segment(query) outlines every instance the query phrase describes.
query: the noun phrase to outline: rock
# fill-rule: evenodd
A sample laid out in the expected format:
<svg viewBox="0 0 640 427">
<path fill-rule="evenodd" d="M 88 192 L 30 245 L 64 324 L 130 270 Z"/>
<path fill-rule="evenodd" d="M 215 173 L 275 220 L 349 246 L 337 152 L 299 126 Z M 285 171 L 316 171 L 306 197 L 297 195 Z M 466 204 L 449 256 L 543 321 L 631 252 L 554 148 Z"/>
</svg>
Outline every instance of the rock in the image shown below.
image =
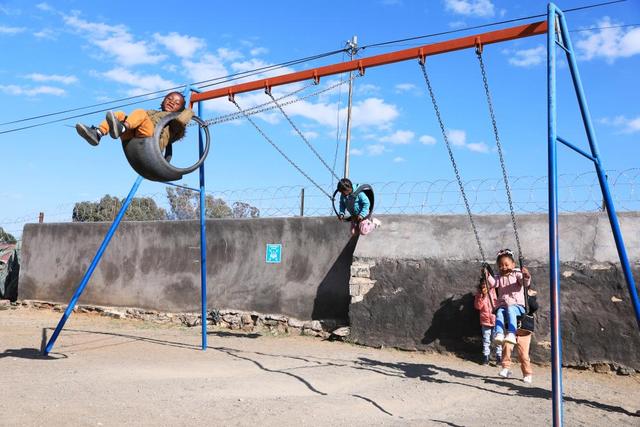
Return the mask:
<svg viewBox="0 0 640 427">
<path fill-rule="evenodd" d="M 251 315 L 247 313 L 241 315 L 241 319 L 240 319 L 243 326 L 253 326 L 253 320 Z"/>
<path fill-rule="evenodd" d="M 343 338 L 349 335 L 350 333 L 350 328 L 347 326 L 343 327 L 341 327 L 331 332 L 332 335 Z"/>
<path fill-rule="evenodd" d="M 224 314 L 221 319 L 228 323 L 233 325 L 234 324 L 239 324 L 240 322 L 240 316 L 236 314 Z"/>
<path fill-rule="evenodd" d="M 610 373 L 611 369 L 609 364 L 607 363 L 597 363 L 593 364 L 594 371 L 598 373 Z"/>
<path fill-rule="evenodd" d="M 634 373 L 634 370 L 626 367 L 620 366 L 619 366 L 617 370 L 617 374 L 620 375 L 626 376 L 631 375 Z"/>
<path fill-rule="evenodd" d="M 200 316 L 193 314 L 182 314 L 179 318 L 182 324 L 183 324 L 188 327 L 194 327 L 201 324 Z"/>
<path fill-rule="evenodd" d="M 320 321 L 316 320 L 314 320 L 310 321 L 304 322 L 303 327 L 305 329 L 309 329 L 317 332 L 322 331 L 322 325 Z"/>
<path fill-rule="evenodd" d="M 101 315 L 117 319 L 122 319 L 126 318 L 126 313 L 115 310 L 110 309 L 106 309 Z"/>
<path fill-rule="evenodd" d="M 293 318 L 289 318 L 288 323 L 288 325 L 294 328 L 303 328 L 304 324 L 304 322 Z"/>
</svg>

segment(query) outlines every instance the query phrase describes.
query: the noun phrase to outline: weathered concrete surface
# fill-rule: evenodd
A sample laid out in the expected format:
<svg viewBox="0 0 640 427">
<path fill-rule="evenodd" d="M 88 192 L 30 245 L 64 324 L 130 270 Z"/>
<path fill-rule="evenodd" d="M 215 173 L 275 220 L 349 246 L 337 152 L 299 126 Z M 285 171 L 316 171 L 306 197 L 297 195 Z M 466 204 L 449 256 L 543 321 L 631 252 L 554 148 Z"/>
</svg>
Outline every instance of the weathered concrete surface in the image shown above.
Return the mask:
<svg viewBox="0 0 640 427">
<path fill-rule="evenodd" d="M 361 300 L 350 306 L 351 338 L 358 343 L 374 346 L 394 346 L 407 349 L 431 349 L 480 354 L 480 344 L 478 315 L 473 306 L 473 294 L 479 275 L 478 250 L 465 216 L 409 217 L 383 217 L 383 227 L 360 241 L 353 258 L 368 264 L 375 284 Z M 603 215 L 571 215 L 560 218 L 562 293 L 563 362 L 567 365 L 591 365 L 597 363 L 608 363 L 640 370 L 640 339 L 625 282 L 620 270 L 607 218 Z M 545 363 L 549 357 L 550 340 L 549 325 L 549 283 L 546 217 L 541 215 L 518 216 L 523 249 L 537 289 L 540 306 L 535 342 L 532 348 L 532 359 Z M 508 216 L 477 216 L 476 221 L 486 252 L 492 259 L 498 248 L 515 246 Z M 640 274 L 638 269 L 640 217 L 637 213 L 621 215 L 622 228 L 637 281 Z"/>
<path fill-rule="evenodd" d="M 283 219 L 207 220 L 208 307 L 227 308 L 286 314 L 301 319 L 346 319 L 349 301 L 348 289 L 349 269 L 356 240 L 350 239 L 348 225 L 340 223 L 333 218 L 287 218 Z M 80 301 L 89 304 L 147 308 L 164 311 L 197 311 L 200 303 L 199 223 L 191 221 L 168 222 L 124 222 L 113 238 Z M 22 265 L 20 277 L 20 298 L 67 302 L 87 269 L 109 226 L 105 223 L 68 223 L 64 224 L 29 224 L 24 228 Z M 266 264 L 265 259 L 266 243 L 282 243 L 282 264 Z"/>
</svg>

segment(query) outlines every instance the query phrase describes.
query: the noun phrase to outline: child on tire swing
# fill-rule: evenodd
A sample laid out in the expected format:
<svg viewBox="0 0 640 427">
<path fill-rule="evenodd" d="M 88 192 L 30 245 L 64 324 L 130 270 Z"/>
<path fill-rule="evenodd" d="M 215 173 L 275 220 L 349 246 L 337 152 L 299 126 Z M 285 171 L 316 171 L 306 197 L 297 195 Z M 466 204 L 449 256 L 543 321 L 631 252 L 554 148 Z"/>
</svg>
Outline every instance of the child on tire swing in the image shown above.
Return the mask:
<svg viewBox="0 0 640 427">
<path fill-rule="evenodd" d="M 341 194 L 339 204 L 339 220 L 344 220 L 345 211 L 350 214 L 351 226 L 351 234 L 354 235 L 357 233 L 364 235 L 368 234 L 376 228 L 380 226 L 381 222 L 376 219 L 369 219 L 370 205 L 370 201 L 365 193 L 361 192 L 354 196 L 353 184 L 349 179 L 343 178 L 338 182 L 337 189 Z"/>
<path fill-rule="evenodd" d="M 510 249 L 502 249 L 497 254 L 496 264 L 499 271 L 494 277 L 490 275 L 487 269 L 483 269 L 486 280 L 490 288 L 495 288 L 498 296 L 494 342 L 498 345 L 502 345 L 504 343 L 516 345 L 517 317 L 525 313 L 525 304 L 524 299 L 523 286 L 528 288 L 530 286 L 531 276 L 528 270 L 523 267 L 521 271 L 515 267 L 514 255 Z M 505 322 L 506 324 L 507 333 L 505 337 Z"/>
<path fill-rule="evenodd" d="M 106 119 L 96 127 L 79 123 L 75 125 L 77 133 L 89 143 L 94 146 L 98 145 L 101 137 L 108 133 L 114 139 L 120 138 L 125 142 L 134 138 L 145 138 L 154 136 L 155 125 L 163 118 L 169 114 L 176 112 L 181 113 L 165 127 L 160 134 L 159 143 L 160 149 L 164 150 L 168 145 L 184 137 L 186 128 L 194 114 L 192 110 L 185 107 L 185 97 L 179 92 L 171 92 L 164 97 L 159 110 L 151 110 L 135 109 L 127 116 L 123 111 L 107 112 Z"/>
</svg>

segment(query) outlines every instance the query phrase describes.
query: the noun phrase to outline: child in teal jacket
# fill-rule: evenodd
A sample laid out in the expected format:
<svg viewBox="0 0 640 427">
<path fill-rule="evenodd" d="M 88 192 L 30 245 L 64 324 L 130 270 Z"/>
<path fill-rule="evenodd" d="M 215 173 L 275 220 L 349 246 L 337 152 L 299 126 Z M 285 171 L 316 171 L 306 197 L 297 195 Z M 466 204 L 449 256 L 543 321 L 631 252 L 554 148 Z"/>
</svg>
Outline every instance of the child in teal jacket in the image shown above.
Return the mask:
<svg viewBox="0 0 640 427">
<path fill-rule="evenodd" d="M 338 183 L 337 189 L 341 194 L 339 204 L 339 213 L 340 220 L 343 220 L 347 211 L 350 215 L 351 225 L 351 233 L 355 235 L 357 231 L 364 235 L 369 233 L 380 225 L 380 220 L 367 218 L 369 217 L 371 203 L 367 196 L 363 191 L 354 195 L 354 187 L 351 181 L 346 178 L 342 178 Z"/>
</svg>

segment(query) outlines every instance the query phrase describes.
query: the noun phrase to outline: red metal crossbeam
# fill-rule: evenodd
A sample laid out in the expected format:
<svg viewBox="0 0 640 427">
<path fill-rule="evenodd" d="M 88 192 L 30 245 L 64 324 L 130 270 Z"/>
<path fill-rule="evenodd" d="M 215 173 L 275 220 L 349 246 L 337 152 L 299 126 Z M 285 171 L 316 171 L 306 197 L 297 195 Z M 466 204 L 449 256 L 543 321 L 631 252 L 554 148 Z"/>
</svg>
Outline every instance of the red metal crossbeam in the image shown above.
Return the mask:
<svg viewBox="0 0 640 427">
<path fill-rule="evenodd" d="M 272 87 L 312 79 L 318 81 L 322 77 L 353 71 L 359 71 L 362 75 L 367 68 L 414 59 L 423 59 L 427 56 L 445 53 L 463 49 L 543 34 L 547 33 L 547 21 L 541 21 L 533 23 L 464 37 L 417 47 L 330 65 L 259 80 L 233 85 L 199 93 L 193 93 L 191 97 L 191 104 L 198 102 Z"/>
</svg>

